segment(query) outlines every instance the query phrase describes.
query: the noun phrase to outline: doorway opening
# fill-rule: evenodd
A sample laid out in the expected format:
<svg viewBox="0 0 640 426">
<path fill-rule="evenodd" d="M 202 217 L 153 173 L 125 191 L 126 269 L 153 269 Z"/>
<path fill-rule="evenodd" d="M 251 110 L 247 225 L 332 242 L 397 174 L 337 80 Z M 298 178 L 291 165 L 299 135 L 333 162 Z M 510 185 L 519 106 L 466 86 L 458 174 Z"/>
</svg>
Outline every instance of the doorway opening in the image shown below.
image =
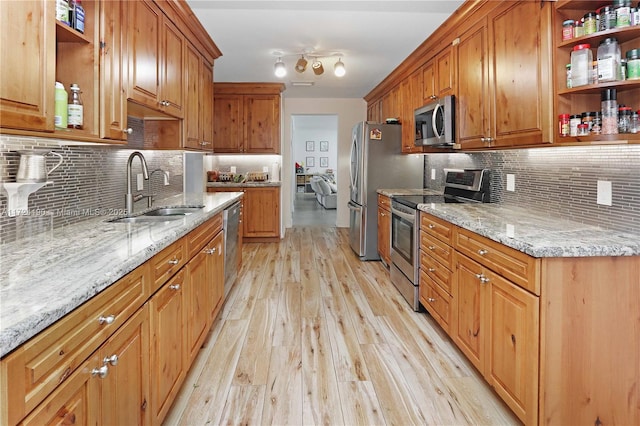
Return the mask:
<svg viewBox="0 0 640 426">
<path fill-rule="evenodd" d="M 316 115 L 304 114 L 291 116 L 292 169 L 294 174 L 291 197 L 291 204 L 293 208 L 293 226 L 321 226 L 336 227 L 337 180 L 338 124 L 338 116 L 333 114 Z"/>
</svg>

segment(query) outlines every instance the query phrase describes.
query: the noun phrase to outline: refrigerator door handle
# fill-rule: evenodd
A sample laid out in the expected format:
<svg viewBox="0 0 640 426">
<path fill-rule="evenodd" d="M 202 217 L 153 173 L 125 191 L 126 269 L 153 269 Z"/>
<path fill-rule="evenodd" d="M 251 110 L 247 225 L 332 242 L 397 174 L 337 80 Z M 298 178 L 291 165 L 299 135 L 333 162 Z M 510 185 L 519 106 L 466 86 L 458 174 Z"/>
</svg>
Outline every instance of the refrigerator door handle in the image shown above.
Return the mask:
<svg viewBox="0 0 640 426">
<path fill-rule="evenodd" d="M 348 207 L 351 210 L 359 211 L 362 210 L 362 207 L 357 205 L 350 201 L 349 200 Z"/>
</svg>

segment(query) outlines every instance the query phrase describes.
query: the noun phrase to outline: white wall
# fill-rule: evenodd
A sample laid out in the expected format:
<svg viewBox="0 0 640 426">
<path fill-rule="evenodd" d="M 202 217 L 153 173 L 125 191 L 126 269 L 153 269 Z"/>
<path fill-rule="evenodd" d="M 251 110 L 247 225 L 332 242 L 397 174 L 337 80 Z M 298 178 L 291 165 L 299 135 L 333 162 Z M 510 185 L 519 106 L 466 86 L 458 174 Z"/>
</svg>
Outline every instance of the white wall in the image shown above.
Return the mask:
<svg viewBox="0 0 640 426">
<path fill-rule="evenodd" d="M 292 199 L 295 189 L 294 181 L 295 175 L 293 155 L 292 151 L 291 116 L 298 114 L 334 114 L 338 116 L 337 161 L 336 173 L 338 190 L 337 213 L 337 227 L 349 227 L 349 213 L 347 205 L 349 198 L 349 167 L 351 143 L 351 135 L 352 127 L 358 122 L 366 119 L 366 103 L 363 99 L 351 98 L 340 99 L 290 98 L 285 98 L 283 104 L 283 130 L 282 191 L 283 195 L 282 206 L 284 226 L 288 228 L 292 226 Z"/>
<path fill-rule="evenodd" d="M 332 169 L 335 173 L 337 166 L 337 116 L 301 115 L 297 114 L 293 116 L 292 142 L 293 162 L 305 165 L 305 173 L 325 173 L 327 169 Z M 320 142 L 326 142 L 327 151 L 321 151 Z M 312 142 L 313 151 L 307 151 L 307 142 Z M 328 164 L 324 168 L 321 164 L 321 158 L 325 158 Z M 308 159 L 314 158 L 314 166 L 309 166 Z"/>
</svg>

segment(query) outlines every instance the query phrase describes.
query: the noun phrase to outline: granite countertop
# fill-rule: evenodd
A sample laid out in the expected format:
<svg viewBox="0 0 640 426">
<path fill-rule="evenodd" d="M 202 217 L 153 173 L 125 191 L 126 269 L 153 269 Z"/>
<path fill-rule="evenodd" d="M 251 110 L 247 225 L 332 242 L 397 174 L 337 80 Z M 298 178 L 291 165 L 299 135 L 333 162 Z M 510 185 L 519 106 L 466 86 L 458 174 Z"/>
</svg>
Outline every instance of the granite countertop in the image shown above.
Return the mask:
<svg viewBox="0 0 640 426">
<path fill-rule="evenodd" d="M 406 196 L 411 195 L 442 195 L 442 191 L 437 191 L 429 189 L 378 189 L 376 193 L 390 197 L 402 195 Z"/>
<path fill-rule="evenodd" d="M 622 232 L 553 217 L 547 212 L 496 204 L 457 204 L 431 203 L 418 205 L 418 209 L 431 214 L 446 221 L 537 258 L 554 257 L 640 256 L 640 233 Z"/>
<path fill-rule="evenodd" d="M 207 182 L 206 186 L 214 188 L 231 187 L 280 187 L 282 182 L 273 182 L 269 181 L 265 182 L 255 181 L 249 181 L 247 182 L 238 183 L 232 182 Z"/>
<path fill-rule="evenodd" d="M 0 246 L 0 358 L 5 355 L 111 285 L 168 246 L 240 198 L 242 192 L 222 192 L 179 195 L 155 202 L 156 206 L 185 206 L 204 205 L 203 210 L 172 221 L 135 223 L 110 223 L 105 221 L 114 217 L 100 216 Z"/>
</svg>

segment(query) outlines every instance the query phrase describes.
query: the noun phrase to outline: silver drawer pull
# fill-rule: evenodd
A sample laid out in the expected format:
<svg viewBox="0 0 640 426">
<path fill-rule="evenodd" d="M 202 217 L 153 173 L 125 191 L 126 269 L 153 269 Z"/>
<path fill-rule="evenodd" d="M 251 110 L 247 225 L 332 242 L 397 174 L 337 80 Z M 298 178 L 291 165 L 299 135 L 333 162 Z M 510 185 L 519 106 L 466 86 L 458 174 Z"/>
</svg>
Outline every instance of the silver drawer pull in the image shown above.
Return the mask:
<svg viewBox="0 0 640 426">
<path fill-rule="evenodd" d="M 490 280 L 489 278 L 483 277 L 479 279 L 482 284 L 487 284 Z"/>
<path fill-rule="evenodd" d="M 103 378 L 107 377 L 108 373 L 108 369 L 109 370 L 107 365 L 103 365 L 103 366 L 99 368 L 95 368 L 91 370 L 91 375 L 95 377 L 96 376 L 100 376 L 98 377 Z"/>
<path fill-rule="evenodd" d="M 168 263 L 173 265 L 177 265 L 179 263 L 179 259 L 171 259 L 173 260 L 169 260 Z"/>
<path fill-rule="evenodd" d="M 100 316 L 98 319 L 99 324 L 101 325 L 108 324 L 106 325 L 112 324 L 115 320 L 115 315 L 111 315 L 107 316 Z"/>
<path fill-rule="evenodd" d="M 428 249 L 433 251 L 434 249 L 435 251 L 435 247 L 433 246 L 428 246 Z"/>
<path fill-rule="evenodd" d="M 435 272 L 435 268 L 428 268 L 428 272 Z"/>
<path fill-rule="evenodd" d="M 487 253 L 488 255 L 488 250 L 482 249 L 481 249 L 477 251 L 478 254 L 482 256 L 486 255 Z"/>
<path fill-rule="evenodd" d="M 216 248 L 213 248 L 205 250 L 206 253 L 210 255 L 215 254 L 216 250 Z"/>
<path fill-rule="evenodd" d="M 169 285 L 169 288 L 173 290 L 179 290 L 180 288 L 180 284 L 175 284 L 173 285 Z"/>
<path fill-rule="evenodd" d="M 430 298 L 432 297 L 428 298 L 428 302 L 432 303 L 437 301 L 436 300 L 435 298 Z"/>
<path fill-rule="evenodd" d="M 428 227 L 430 229 L 434 229 L 435 227 L 435 225 L 433 224 L 429 224 Z"/>
<path fill-rule="evenodd" d="M 118 363 L 118 358 L 117 354 L 113 354 L 113 355 L 109 357 L 105 357 L 103 360 L 104 364 L 111 364 L 112 366 L 116 366 Z"/>
</svg>

